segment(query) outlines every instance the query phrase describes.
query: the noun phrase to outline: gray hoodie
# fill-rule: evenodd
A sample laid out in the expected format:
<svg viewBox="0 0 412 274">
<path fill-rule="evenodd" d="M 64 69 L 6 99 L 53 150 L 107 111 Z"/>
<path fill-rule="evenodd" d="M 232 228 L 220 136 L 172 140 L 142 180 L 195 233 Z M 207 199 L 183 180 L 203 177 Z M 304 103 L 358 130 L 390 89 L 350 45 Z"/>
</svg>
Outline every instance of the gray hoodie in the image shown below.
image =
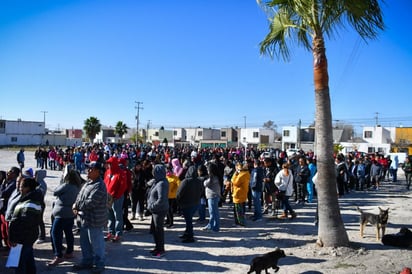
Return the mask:
<svg viewBox="0 0 412 274">
<path fill-rule="evenodd" d="M 166 177 L 166 168 L 160 164 L 156 164 L 153 169 L 153 173 L 154 179 L 152 179 L 149 185 L 152 184 L 149 193 L 148 197 L 147 206 L 149 211 L 156 214 L 156 213 L 167 212 L 169 208 L 168 195 L 169 188 L 169 184 Z"/>
</svg>

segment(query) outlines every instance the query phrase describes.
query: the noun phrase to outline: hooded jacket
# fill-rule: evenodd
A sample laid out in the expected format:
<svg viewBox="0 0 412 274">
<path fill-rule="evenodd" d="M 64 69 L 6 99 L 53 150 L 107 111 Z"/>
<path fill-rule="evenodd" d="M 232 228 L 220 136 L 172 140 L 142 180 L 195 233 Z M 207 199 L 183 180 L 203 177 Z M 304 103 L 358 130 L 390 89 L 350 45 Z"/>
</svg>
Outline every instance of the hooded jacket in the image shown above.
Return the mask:
<svg viewBox="0 0 412 274">
<path fill-rule="evenodd" d="M 104 182 L 105 182 L 108 194 L 112 196 L 114 199 L 118 199 L 122 196 L 123 196 L 126 191 L 128 186 L 127 185 L 125 173 L 120 169 L 118 160 L 116 157 L 112 157 L 107 160 L 108 161 L 106 162 L 111 164 L 110 168 L 106 170 L 104 177 Z"/>
<path fill-rule="evenodd" d="M 178 205 L 182 208 L 187 208 L 195 206 L 199 204 L 201 196 L 203 191 L 203 187 L 202 182 L 198 179 L 198 175 L 197 170 L 195 166 L 190 166 L 185 176 L 185 179 L 181 181 L 177 191 L 177 199 Z"/>
<path fill-rule="evenodd" d="M 160 164 L 154 165 L 153 173 L 154 179 L 151 180 L 152 185 L 151 186 L 148 197 L 147 206 L 149 211 L 156 214 L 159 213 L 165 213 L 168 211 L 169 207 L 168 195 L 169 189 L 169 184 L 166 178 L 166 170 L 164 166 Z"/>
</svg>

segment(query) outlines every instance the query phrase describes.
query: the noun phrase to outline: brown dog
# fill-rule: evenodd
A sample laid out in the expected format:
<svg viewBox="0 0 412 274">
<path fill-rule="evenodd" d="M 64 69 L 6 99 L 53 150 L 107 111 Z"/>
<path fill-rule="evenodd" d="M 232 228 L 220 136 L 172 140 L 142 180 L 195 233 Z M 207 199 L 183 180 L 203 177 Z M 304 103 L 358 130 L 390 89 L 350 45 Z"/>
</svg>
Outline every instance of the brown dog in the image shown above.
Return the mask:
<svg viewBox="0 0 412 274">
<path fill-rule="evenodd" d="M 265 273 L 268 274 L 268 268 L 274 268 L 276 273 L 280 269 L 277 265 L 280 258 L 286 257 L 285 253 L 282 249 L 277 248 L 273 251 L 265 254 L 261 256 L 258 256 L 252 259 L 248 273 L 249 274 L 255 271 L 256 274 L 260 274 L 262 270 L 265 270 Z"/>
<path fill-rule="evenodd" d="M 389 212 L 389 208 L 385 210 L 384 210 L 379 207 L 378 206 L 380 213 L 376 215 L 376 214 L 369 213 L 362 211 L 358 206 L 357 209 L 361 214 L 360 217 L 360 236 L 363 238 L 365 225 L 368 223 L 375 226 L 376 228 L 376 238 L 379 242 L 380 238 L 380 230 L 382 230 L 382 237 L 385 233 L 385 231 L 388 220 Z"/>
</svg>

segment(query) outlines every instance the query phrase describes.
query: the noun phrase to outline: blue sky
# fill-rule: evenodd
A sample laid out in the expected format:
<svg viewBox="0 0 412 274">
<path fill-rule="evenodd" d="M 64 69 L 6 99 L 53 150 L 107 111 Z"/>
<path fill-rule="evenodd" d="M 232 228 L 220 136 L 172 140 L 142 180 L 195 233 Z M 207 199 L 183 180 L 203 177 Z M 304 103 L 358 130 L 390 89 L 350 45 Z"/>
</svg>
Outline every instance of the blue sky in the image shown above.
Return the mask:
<svg viewBox="0 0 412 274">
<path fill-rule="evenodd" d="M 259 54 L 259 44 L 268 32 L 268 23 L 265 15 L 254 0 L 178 0 L 174 1 L 44 0 L 40 1 L 2 0 L 0 4 L 0 94 L 2 99 L 0 117 L 9 120 L 43 121 L 46 110 L 46 127 L 51 129 L 64 128 L 83 128 L 84 120 L 91 116 L 97 117 L 103 125 L 114 126 L 119 120 L 131 127 L 136 127 L 136 102 L 143 102 L 139 127 L 188 127 L 226 127 L 235 126 L 260 127 L 270 119 L 279 127 L 297 124 L 300 120 L 305 127 L 314 121 L 314 100 L 312 58 L 311 53 L 295 46 L 289 63 Z M 326 42 L 329 70 L 333 120 L 360 126 L 374 126 L 378 116 L 378 123 L 387 126 L 412 126 L 411 95 L 412 57 L 412 29 L 409 21 L 412 4 L 410 0 L 387 1 L 382 7 L 387 28 L 376 40 L 365 43 L 352 30 L 342 31 L 334 40 Z"/>
</svg>

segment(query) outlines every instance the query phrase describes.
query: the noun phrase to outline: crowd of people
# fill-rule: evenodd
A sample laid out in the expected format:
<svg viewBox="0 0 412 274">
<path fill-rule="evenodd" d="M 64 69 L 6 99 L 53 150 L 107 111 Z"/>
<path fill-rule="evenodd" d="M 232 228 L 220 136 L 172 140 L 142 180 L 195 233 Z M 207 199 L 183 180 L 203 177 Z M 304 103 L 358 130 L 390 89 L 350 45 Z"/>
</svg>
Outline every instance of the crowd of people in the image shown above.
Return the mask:
<svg viewBox="0 0 412 274">
<path fill-rule="evenodd" d="M 73 266 L 74 270 L 90 269 L 95 273 L 101 273 L 105 266 L 105 241 L 121 242 L 124 230 L 134 229 L 130 220 L 151 218 L 149 233 L 153 235 L 154 247 L 149 256 L 160 257 L 165 256 L 165 228 L 173 228 L 176 216 L 183 217 L 185 224 L 184 233 L 179 236 L 184 244 L 196 242 L 193 220 L 197 215 L 199 222 L 204 222 L 203 230 L 218 234 L 221 228 L 221 216 L 219 208 L 228 203 L 233 207 L 233 224 L 240 227 L 247 226 L 248 222 L 260 222 L 265 215 L 275 218 L 292 219 L 298 217 L 294 207 L 314 202 L 316 195 L 316 189 L 313 179 L 317 172 L 316 159 L 312 151 L 301 151 L 293 155 L 287 155 L 285 151 L 274 150 L 269 157 L 260 157 L 264 151 L 252 148 L 210 148 L 146 146 L 133 147 L 125 145 L 96 144 L 88 147 L 64 148 L 58 147 L 38 148 L 35 154 L 37 165 L 35 175 L 32 169 L 24 169 L 24 157 L 18 156 L 19 167 L 12 167 L 8 172 L 0 171 L 0 197 L 3 203 L 0 208 L 1 224 L 0 246 L 7 250 L 18 244 L 23 244 L 23 257 L 15 273 L 35 273 L 33 245 L 45 241 L 44 214 L 47 185 L 44 180 L 46 169 L 62 170 L 61 184 L 53 191 L 51 238 L 53 258 L 47 265 L 53 267 L 68 259 L 73 258 L 74 240 L 73 230 L 78 229 L 82 256 L 80 263 Z M 381 180 L 397 180 L 398 159 L 389 159 L 379 155 L 362 155 L 355 152 L 346 155 L 336 154 L 336 186 L 338 195 L 342 196 L 349 192 L 370 189 L 379 190 Z M 406 176 L 408 190 L 411 184 L 412 168 L 408 158 L 403 166 Z M 253 212 L 250 221 L 246 217 L 247 208 Z M 63 237 L 65 237 L 67 246 L 63 248 Z M 18 225 L 19 229 L 11 230 Z M 83 179 L 85 173 L 88 180 Z M 22 209 L 30 206 L 30 210 Z"/>
</svg>

